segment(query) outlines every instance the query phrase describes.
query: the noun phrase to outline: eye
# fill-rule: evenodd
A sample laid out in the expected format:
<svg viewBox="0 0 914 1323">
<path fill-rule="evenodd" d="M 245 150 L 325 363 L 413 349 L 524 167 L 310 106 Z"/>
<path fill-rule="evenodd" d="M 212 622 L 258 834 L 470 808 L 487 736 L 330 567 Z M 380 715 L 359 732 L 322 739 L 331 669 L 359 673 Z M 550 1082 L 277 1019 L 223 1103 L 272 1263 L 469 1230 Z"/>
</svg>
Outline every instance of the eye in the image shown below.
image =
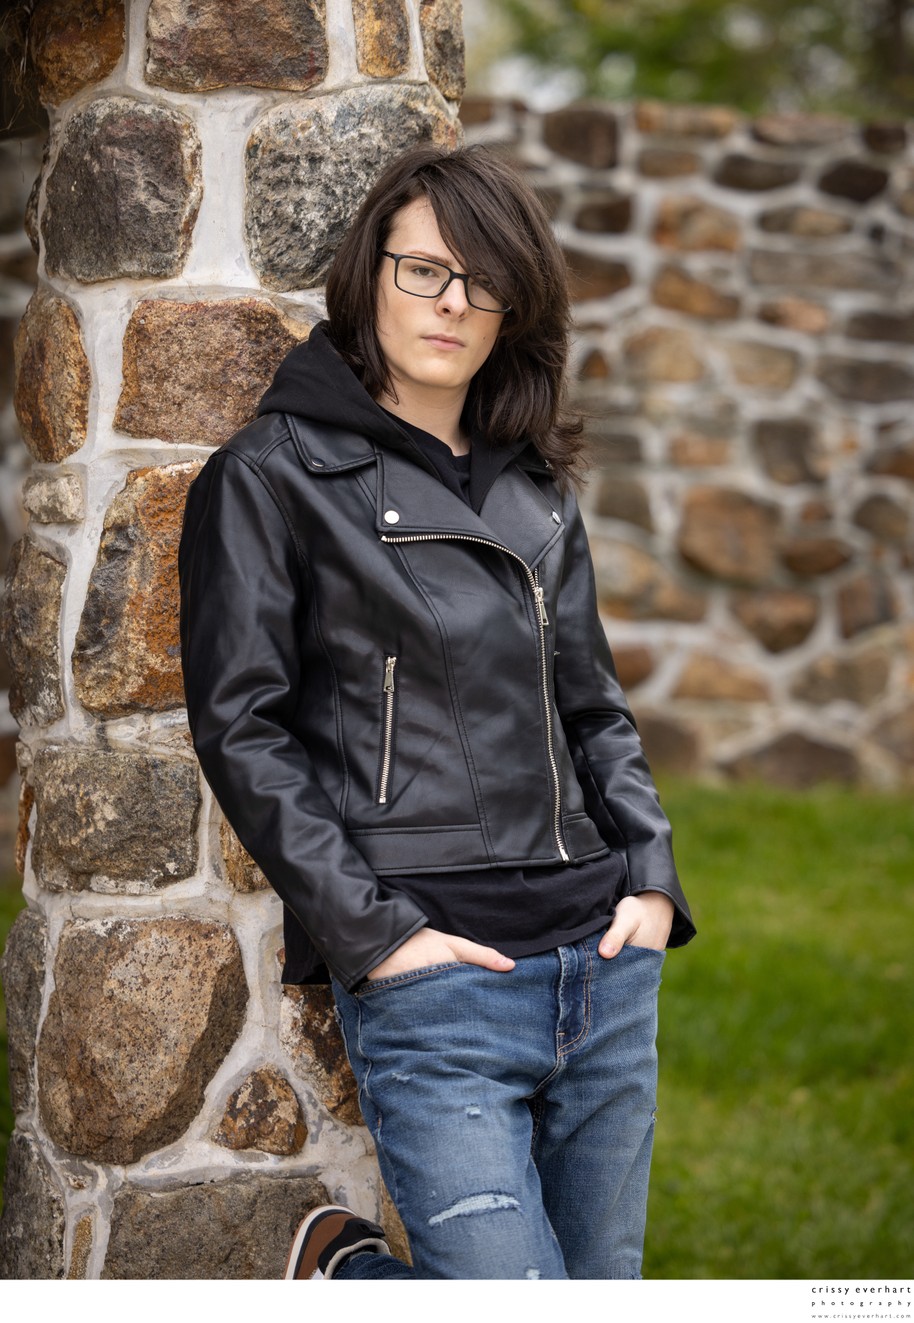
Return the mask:
<svg viewBox="0 0 914 1323">
<path fill-rule="evenodd" d="M 429 278 L 440 278 L 442 274 L 442 268 L 419 262 L 411 262 L 407 264 L 410 274 L 424 279 Z"/>
</svg>

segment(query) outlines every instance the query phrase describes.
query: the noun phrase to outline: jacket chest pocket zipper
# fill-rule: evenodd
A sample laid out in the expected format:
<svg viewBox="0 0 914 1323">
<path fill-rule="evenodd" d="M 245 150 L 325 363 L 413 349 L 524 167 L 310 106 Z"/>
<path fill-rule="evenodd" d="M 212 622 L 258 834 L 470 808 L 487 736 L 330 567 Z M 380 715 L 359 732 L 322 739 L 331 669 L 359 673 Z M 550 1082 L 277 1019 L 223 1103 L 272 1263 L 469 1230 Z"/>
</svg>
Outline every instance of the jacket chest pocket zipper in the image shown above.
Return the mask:
<svg viewBox="0 0 914 1323">
<path fill-rule="evenodd" d="M 387 804 L 388 790 L 394 747 L 395 708 L 396 698 L 395 669 L 398 657 L 392 655 L 386 655 L 382 690 L 383 700 L 382 731 L 377 790 L 377 804 Z"/>
</svg>

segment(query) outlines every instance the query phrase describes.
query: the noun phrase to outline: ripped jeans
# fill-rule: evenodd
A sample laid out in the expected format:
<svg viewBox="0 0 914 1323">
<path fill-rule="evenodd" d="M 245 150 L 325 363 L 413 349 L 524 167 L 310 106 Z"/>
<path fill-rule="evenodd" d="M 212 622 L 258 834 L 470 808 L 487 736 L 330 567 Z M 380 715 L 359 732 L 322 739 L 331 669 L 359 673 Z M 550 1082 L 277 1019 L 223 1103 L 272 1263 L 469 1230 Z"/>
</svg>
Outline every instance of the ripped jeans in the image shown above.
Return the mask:
<svg viewBox="0 0 914 1323">
<path fill-rule="evenodd" d="M 495 972 L 460 962 L 441 964 L 362 984 L 354 994 L 332 985 L 365 1120 L 375 1142 L 381 1171 L 409 1236 L 413 1266 L 388 1255 L 361 1253 L 346 1260 L 336 1279 L 628 1279 L 640 1277 L 656 1089 L 656 1002 L 664 953 L 627 945 L 610 961 L 596 954 L 602 930 L 568 945 L 517 960 L 512 972 Z"/>
</svg>

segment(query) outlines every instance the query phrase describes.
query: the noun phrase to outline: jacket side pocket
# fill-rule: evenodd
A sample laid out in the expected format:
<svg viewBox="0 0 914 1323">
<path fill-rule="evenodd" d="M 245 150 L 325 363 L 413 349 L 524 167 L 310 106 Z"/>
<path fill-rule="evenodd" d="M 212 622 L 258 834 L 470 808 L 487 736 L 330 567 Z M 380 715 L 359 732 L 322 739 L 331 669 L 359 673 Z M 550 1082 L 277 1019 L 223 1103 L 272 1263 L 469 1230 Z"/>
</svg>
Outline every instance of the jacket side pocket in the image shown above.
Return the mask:
<svg viewBox="0 0 914 1323">
<path fill-rule="evenodd" d="M 395 749 L 395 732 L 397 693 L 395 674 L 397 657 L 393 655 L 386 655 L 385 660 L 382 689 L 383 706 L 382 711 L 382 723 L 376 796 L 376 803 L 385 805 L 388 800 L 388 793 Z"/>
</svg>

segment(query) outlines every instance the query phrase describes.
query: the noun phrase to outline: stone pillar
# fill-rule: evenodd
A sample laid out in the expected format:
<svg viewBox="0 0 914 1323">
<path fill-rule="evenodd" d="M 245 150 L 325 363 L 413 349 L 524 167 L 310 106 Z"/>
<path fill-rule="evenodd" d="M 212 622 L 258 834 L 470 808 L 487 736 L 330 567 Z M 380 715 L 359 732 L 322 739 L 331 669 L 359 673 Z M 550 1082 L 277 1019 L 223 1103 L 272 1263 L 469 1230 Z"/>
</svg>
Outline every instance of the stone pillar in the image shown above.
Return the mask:
<svg viewBox="0 0 914 1323">
<path fill-rule="evenodd" d="M 28 907 L 16 922 L 3 960 L 16 1128 L 10 1147 L 0 1239 L 0 1277 L 265 1278 L 280 1276 L 292 1230 L 309 1205 L 331 1198 L 394 1222 L 360 1115 L 327 990 L 280 986 L 281 906 L 226 825 L 195 764 L 182 705 L 177 616 L 176 552 L 185 492 L 208 453 L 248 419 L 279 361 L 322 314 L 321 282 L 349 219 L 382 165 L 416 141 L 456 144 L 463 61 L 458 0 L 94 0 L 37 0 L 29 47 L 51 124 L 47 155 L 30 204 L 30 230 L 39 255 L 39 284 L 16 338 L 16 412 L 34 463 L 23 497 L 31 523 L 12 553 L 3 637 L 14 670 L 9 705 L 22 730 L 17 752 L 23 783 L 19 852 Z"/>
</svg>

